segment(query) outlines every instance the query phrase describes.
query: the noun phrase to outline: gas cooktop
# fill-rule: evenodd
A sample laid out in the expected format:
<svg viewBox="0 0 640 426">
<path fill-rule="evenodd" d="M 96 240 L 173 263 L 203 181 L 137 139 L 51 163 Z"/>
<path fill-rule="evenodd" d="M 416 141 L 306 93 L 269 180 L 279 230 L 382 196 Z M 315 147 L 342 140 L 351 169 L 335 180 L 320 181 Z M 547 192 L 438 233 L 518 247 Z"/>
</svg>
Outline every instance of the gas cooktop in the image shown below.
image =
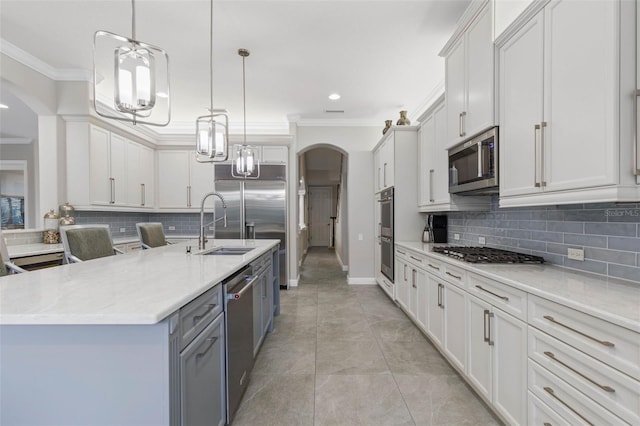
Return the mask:
<svg viewBox="0 0 640 426">
<path fill-rule="evenodd" d="M 537 256 L 498 249 L 486 247 L 452 246 L 446 246 L 444 247 L 433 247 L 433 252 L 443 254 L 470 263 L 504 263 L 539 264 L 544 263 L 544 258 Z"/>
</svg>

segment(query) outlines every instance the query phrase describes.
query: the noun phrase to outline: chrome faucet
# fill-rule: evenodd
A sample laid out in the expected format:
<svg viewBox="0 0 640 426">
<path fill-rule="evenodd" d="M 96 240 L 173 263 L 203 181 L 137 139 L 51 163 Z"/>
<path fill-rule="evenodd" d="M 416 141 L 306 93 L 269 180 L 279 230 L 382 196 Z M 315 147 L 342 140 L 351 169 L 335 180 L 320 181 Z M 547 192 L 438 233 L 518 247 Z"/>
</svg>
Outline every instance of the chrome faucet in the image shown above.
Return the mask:
<svg viewBox="0 0 640 426">
<path fill-rule="evenodd" d="M 224 220 L 224 227 L 228 226 L 227 225 L 227 215 L 226 211 L 227 207 L 226 203 L 222 195 L 216 192 L 211 192 L 204 195 L 201 203 L 200 214 L 200 225 L 199 248 L 200 250 L 204 250 L 206 246 L 207 241 L 205 237 L 205 227 L 212 224 L 213 226 L 213 238 L 215 238 L 215 229 L 216 223 L 220 220 Z M 204 206 L 206 199 L 211 196 L 217 196 L 221 200 L 224 214 L 222 218 L 216 219 L 215 205 L 214 203 L 213 210 L 213 221 L 206 224 L 204 222 Z"/>
</svg>

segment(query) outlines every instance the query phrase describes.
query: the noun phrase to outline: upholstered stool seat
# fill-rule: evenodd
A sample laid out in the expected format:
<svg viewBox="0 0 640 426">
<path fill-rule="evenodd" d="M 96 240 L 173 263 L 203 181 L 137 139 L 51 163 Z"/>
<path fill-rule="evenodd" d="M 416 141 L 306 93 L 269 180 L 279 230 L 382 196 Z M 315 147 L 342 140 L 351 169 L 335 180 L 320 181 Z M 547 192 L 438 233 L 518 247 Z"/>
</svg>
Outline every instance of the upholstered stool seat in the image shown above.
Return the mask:
<svg viewBox="0 0 640 426">
<path fill-rule="evenodd" d="M 108 225 L 69 225 L 60 228 L 65 255 L 69 263 L 85 261 L 114 255 L 118 252 L 123 253 L 115 248 L 114 249 Z"/>
<path fill-rule="evenodd" d="M 143 249 L 153 248 L 163 246 L 168 244 L 165 237 L 162 223 L 156 222 L 145 222 L 143 223 L 137 223 L 136 227 L 141 245 Z"/>
</svg>

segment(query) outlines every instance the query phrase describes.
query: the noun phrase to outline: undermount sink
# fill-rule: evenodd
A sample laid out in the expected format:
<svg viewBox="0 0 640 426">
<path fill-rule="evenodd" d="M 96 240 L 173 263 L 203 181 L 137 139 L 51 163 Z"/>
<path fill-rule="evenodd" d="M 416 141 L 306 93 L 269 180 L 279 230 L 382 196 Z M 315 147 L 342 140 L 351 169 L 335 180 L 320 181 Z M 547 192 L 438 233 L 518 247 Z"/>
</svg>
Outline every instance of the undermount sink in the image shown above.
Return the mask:
<svg viewBox="0 0 640 426">
<path fill-rule="evenodd" d="M 255 248 L 242 247 L 232 246 L 221 246 L 219 247 L 214 247 L 210 249 L 197 253 L 197 254 L 202 255 L 243 255 L 255 249 Z"/>
</svg>

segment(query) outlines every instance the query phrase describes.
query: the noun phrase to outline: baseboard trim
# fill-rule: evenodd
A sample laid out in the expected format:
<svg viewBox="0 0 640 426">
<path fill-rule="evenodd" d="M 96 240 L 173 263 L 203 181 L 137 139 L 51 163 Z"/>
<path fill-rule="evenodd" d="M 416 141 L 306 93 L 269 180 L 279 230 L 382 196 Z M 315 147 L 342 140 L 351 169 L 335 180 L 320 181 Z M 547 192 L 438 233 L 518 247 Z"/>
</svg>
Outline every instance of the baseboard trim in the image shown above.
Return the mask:
<svg viewBox="0 0 640 426">
<path fill-rule="evenodd" d="M 295 279 L 289 279 L 289 287 L 297 287 L 299 282 L 299 276 Z"/>
<path fill-rule="evenodd" d="M 362 278 L 348 277 L 348 284 L 351 285 L 377 285 L 377 283 L 375 277 L 366 277 Z"/>
</svg>

